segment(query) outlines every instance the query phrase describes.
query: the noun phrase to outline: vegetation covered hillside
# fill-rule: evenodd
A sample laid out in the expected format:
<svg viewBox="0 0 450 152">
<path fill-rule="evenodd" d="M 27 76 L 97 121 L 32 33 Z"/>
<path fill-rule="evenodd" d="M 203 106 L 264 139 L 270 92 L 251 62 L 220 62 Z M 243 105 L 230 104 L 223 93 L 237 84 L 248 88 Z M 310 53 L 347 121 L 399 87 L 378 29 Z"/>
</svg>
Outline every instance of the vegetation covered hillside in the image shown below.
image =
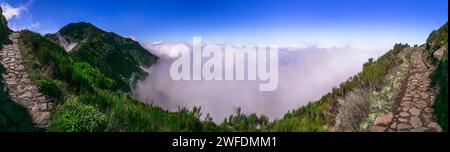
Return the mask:
<svg viewBox="0 0 450 152">
<path fill-rule="evenodd" d="M 287 113 L 282 119 L 274 121 L 272 125 L 274 131 L 368 131 L 378 116 L 382 115 L 394 110 L 398 95 L 402 93 L 405 79 L 410 67 L 408 63 L 412 52 L 416 49 L 420 50 L 418 46 L 412 48 L 407 44 L 396 44 L 394 48 L 376 60 L 370 59 L 363 67 L 362 72 L 342 83 L 338 88 L 334 88 L 331 92 L 323 96 L 319 101 L 313 102 Z M 432 84 L 435 89 L 436 97 L 434 107 L 434 112 L 435 118 L 444 131 L 448 131 L 448 28 L 448 24 L 446 23 L 439 29 L 431 33 L 427 40 L 425 52 L 428 56 L 427 60 L 431 67 L 435 69 L 431 76 Z"/>
<path fill-rule="evenodd" d="M 427 53 L 430 66 L 437 68 L 434 71 L 431 76 L 432 84 L 437 94 L 435 101 L 435 114 L 437 118 L 437 121 L 444 131 L 448 131 L 448 22 L 441 27 L 437 30 L 432 32 L 427 40 L 427 45 L 428 51 Z"/>
<path fill-rule="evenodd" d="M 345 82 L 341 83 L 339 87 L 335 88 L 329 93 L 323 96 L 317 101 L 311 102 L 305 106 L 299 108 L 287 113 L 282 119 L 273 122 L 273 130 L 276 131 L 321 131 L 331 131 L 336 122 L 340 106 L 339 104 L 339 100 L 346 100 L 345 98 L 356 92 L 359 93 L 355 96 L 361 96 L 361 98 L 349 104 L 358 104 L 354 102 L 362 102 L 362 100 L 369 100 L 368 92 L 376 92 L 381 90 L 390 83 L 385 81 L 385 76 L 390 72 L 388 71 L 402 62 L 398 57 L 398 55 L 403 48 L 410 47 L 406 44 L 396 44 L 393 49 L 389 51 L 378 59 L 376 60 L 370 59 L 363 67 L 362 72 L 350 78 Z M 360 119 L 358 123 L 362 123 L 367 118 L 368 112 L 364 113 L 365 111 L 369 111 L 369 109 L 362 109 L 363 111 L 349 111 L 346 113 L 353 113 L 356 115 L 366 115 L 364 116 L 354 116 L 350 115 L 345 119 L 355 120 L 350 117 L 355 117 L 355 119 Z M 354 126 L 357 128 L 351 131 L 359 131 L 359 126 Z M 368 104 L 363 108 L 369 108 Z M 336 131 L 344 131 L 339 129 Z M 361 92 L 367 92 L 365 93 L 360 93 Z"/>
<path fill-rule="evenodd" d="M 2 15 L 0 15 L 0 44 L 2 44 L 6 43 L 7 39 L 8 34 L 9 36 L 10 30 L 7 25 L 7 22 L 4 16 Z M 2 12 L 3 12 L 1 8 L 0 9 L 0 14 L 2 14 Z"/>
<path fill-rule="evenodd" d="M 20 31 L 20 50 L 24 58 L 29 71 L 43 93 L 55 102 L 56 106 L 52 112 L 51 120 L 47 131 L 202 131 L 203 125 L 195 113 L 188 110 L 182 110 L 179 112 L 169 112 L 160 108 L 140 103 L 128 94 L 121 92 L 119 87 L 112 85 L 121 80 L 108 77 L 103 71 L 80 59 L 73 57 L 60 46 L 49 39 L 38 34 L 28 31 Z"/>
<path fill-rule="evenodd" d="M 98 69 L 107 76 L 115 80 L 115 86 L 123 91 L 128 92 L 130 91 L 130 82 L 133 83 L 135 79 L 147 75 L 140 67 L 147 67 L 156 62 L 157 58 L 145 49 L 137 42 L 129 38 L 124 38 L 112 32 L 106 32 L 89 23 L 81 22 L 79 23 L 71 23 L 64 27 L 54 34 L 46 35 L 51 39 L 61 45 L 66 47 L 66 49 L 72 57 L 78 60 L 83 61 Z M 66 45 L 72 45 L 69 47 Z"/>
</svg>

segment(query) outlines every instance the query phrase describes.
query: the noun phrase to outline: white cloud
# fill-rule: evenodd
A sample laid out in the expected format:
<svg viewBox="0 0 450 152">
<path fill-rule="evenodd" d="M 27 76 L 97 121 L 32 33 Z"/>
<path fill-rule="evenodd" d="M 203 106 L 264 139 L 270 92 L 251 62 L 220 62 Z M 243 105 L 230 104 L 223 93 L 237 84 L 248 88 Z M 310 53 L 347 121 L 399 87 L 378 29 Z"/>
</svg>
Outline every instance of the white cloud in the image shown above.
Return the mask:
<svg viewBox="0 0 450 152">
<path fill-rule="evenodd" d="M 39 22 L 30 22 L 32 23 L 28 23 L 24 25 L 18 26 L 14 23 L 9 27 L 14 31 L 18 31 L 26 29 L 31 30 L 38 29 L 40 26 Z"/>
<path fill-rule="evenodd" d="M 33 3 L 34 0 L 29 0 L 28 2 L 24 4 L 20 4 L 16 7 L 12 6 L 9 4 L 5 2 L 0 2 L 0 5 L 3 11 L 2 13 L 9 22 L 8 23 L 10 28 L 15 31 L 27 29 L 30 30 L 40 29 L 40 23 L 32 20 L 32 16 L 29 12 L 28 10 L 29 6 Z M 11 19 L 16 19 L 14 20 Z"/>
<path fill-rule="evenodd" d="M 4 3 L 0 4 L 0 5 L 3 11 L 3 15 L 5 16 L 6 20 L 9 20 L 13 18 L 13 17 L 20 18 L 21 14 L 27 10 L 28 9 L 24 6 L 14 7 L 10 5 L 7 3 Z"/>
<path fill-rule="evenodd" d="M 148 69 L 146 69 L 151 75 L 144 80 L 140 81 L 134 91 L 137 98 L 144 102 L 151 103 L 167 109 L 176 111 L 180 107 L 184 107 L 201 106 L 203 114 L 210 113 L 216 122 L 220 122 L 226 117 L 233 113 L 235 107 L 241 107 L 243 113 L 252 113 L 263 114 L 272 119 L 280 118 L 288 111 L 316 100 L 349 77 L 360 71 L 364 62 L 371 57 L 376 57 L 383 53 L 376 50 L 363 50 L 355 48 L 350 45 L 339 47 L 322 48 L 314 45 L 309 45 L 302 48 L 280 48 L 279 53 L 279 82 L 278 89 L 272 92 L 259 92 L 258 85 L 260 81 L 239 80 L 217 81 L 195 80 L 175 81 L 170 78 L 170 66 L 176 58 L 173 58 L 173 47 L 181 45 L 185 45 L 191 48 L 191 43 L 175 42 L 159 42 L 142 43 L 150 52 L 160 57 L 157 63 Z"/>
</svg>

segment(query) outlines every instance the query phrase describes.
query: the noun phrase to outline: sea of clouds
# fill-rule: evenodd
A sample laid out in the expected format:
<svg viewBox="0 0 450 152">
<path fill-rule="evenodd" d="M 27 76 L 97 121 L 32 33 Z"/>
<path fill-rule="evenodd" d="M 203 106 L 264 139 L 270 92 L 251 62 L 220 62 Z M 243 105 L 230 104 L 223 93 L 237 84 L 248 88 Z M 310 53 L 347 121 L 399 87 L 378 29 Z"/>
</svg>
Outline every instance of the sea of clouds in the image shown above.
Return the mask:
<svg viewBox="0 0 450 152">
<path fill-rule="evenodd" d="M 160 58 L 157 63 L 145 70 L 150 73 L 149 77 L 139 82 L 134 90 L 134 94 L 142 101 L 162 107 L 175 112 L 180 107 L 186 107 L 201 106 L 203 115 L 210 113 L 215 122 L 220 122 L 226 117 L 233 113 L 237 107 L 241 107 L 243 113 L 250 113 L 263 114 L 269 117 L 271 120 L 282 117 L 288 111 L 316 100 L 347 79 L 360 71 L 364 62 L 371 57 L 377 57 L 387 50 L 367 50 L 357 49 L 350 46 L 322 48 L 312 45 L 300 48 L 280 48 L 279 51 L 278 86 L 277 90 L 269 92 L 262 92 L 258 90 L 259 81 L 239 80 L 216 81 L 196 80 L 188 80 L 174 81 L 170 76 L 169 70 L 173 61 L 177 59 L 178 52 L 172 48 L 183 45 L 192 49 L 192 44 L 177 42 L 154 42 L 143 44 L 149 51 Z"/>
</svg>

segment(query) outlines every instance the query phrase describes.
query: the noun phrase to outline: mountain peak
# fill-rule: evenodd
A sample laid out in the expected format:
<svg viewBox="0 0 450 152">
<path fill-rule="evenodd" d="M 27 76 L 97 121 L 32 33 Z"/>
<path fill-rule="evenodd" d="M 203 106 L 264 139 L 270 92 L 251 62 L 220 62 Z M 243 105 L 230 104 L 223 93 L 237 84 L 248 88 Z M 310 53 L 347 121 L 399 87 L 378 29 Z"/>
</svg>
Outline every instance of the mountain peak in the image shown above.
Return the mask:
<svg viewBox="0 0 450 152">
<path fill-rule="evenodd" d="M 98 28 L 92 24 L 88 22 L 77 22 L 75 23 L 70 23 L 63 27 L 63 29 L 62 27 L 60 31 L 67 29 L 77 28 L 82 29 L 87 29 L 91 28 L 100 29 Z"/>
<path fill-rule="evenodd" d="M 64 37 L 69 38 L 73 41 L 77 42 L 85 39 L 91 35 L 94 35 L 103 33 L 106 31 L 104 31 L 90 23 L 86 22 L 79 22 L 75 23 L 71 23 L 65 26 L 59 30 L 56 34 L 64 35 Z"/>
<path fill-rule="evenodd" d="M 128 82 L 132 76 L 145 76 L 146 72 L 141 69 L 141 67 L 147 67 L 156 62 L 157 58 L 145 49 L 138 43 L 128 38 L 125 38 L 112 32 L 107 32 L 87 22 L 80 22 L 76 23 L 71 23 L 65 26 L 55 33 L 46 36 L 63 47 L 67 51 L 76 59 L 88 63 L 94 67 L 98 68 L 109 77 L 114 79 L 123 90 L 131 90 Z"/>
</svg>

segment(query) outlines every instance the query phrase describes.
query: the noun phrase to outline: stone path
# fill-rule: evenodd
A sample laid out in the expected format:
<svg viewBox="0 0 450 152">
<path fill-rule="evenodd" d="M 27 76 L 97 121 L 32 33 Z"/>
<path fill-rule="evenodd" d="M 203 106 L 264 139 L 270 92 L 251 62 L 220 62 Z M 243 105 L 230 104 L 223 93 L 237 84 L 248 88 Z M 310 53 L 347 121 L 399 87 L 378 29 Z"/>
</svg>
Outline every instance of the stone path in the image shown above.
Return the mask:
<svg viewBox="0 0 450 152">
<path fill-rule="evenodd" d="M 415 50 L 417 51 L 412 52 L 410 61 L 411 61 L 412 68 L 410 72 L 407 83 L 406 90 L 401 99 L 400 103 L 394 111 L 380 116 L 376 119 L 374 124 L 374 128 L 378 128 L 379 131 L 400 132 L 441 132 L 442 130 L 440 126 L 433 120 L 433 104 L 435 97 L 430 89 L 430 81 L 429 76 L 431 71 L 427 69 L 422 59 L 422 55 L 420 50 Z"/>
<path fill-rule="evenodd" d="M 20 53 L 18 46 L 18 33 L 12 33 L 9 37 L 13 44 L 4 45 L 0 53 L 0 60 L 1 64 L 5 67 L 6 71 L 2 75 L 4 79 L 11 99 L 17 103 L 27 108 L 35 125 L 40 128 L 44 128 L 48 126 L 48 122 L 50 117 L 50 111 L 53 106 L 53 103 L 46 99 L 46 98 L 33 83 L 26 71 Z"/>
</svg>

